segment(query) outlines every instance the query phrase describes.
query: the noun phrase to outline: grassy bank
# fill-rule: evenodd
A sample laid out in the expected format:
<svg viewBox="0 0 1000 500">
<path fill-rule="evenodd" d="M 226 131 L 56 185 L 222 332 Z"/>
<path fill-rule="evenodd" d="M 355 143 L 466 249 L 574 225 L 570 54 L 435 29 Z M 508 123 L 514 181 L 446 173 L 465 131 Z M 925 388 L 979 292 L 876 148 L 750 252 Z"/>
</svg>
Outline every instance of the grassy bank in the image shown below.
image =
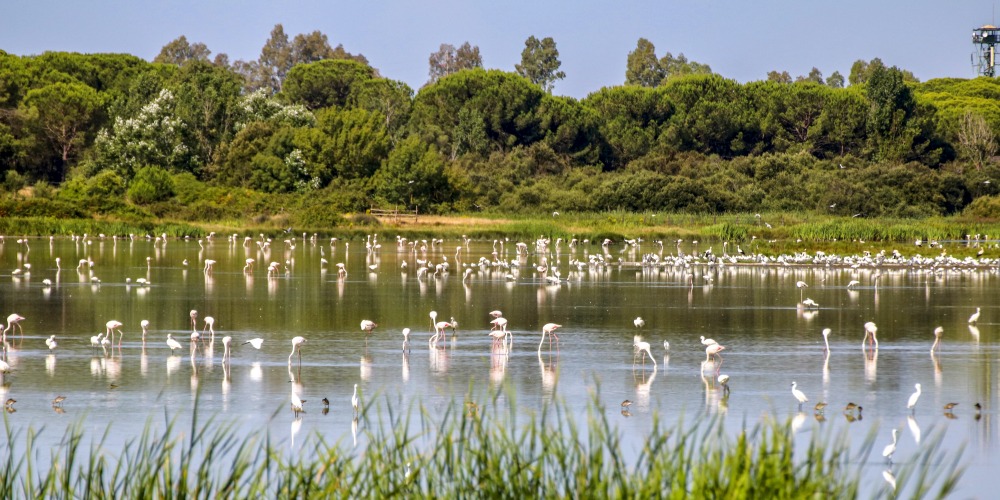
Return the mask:
<svg viewBox="0 0 1000 500">
<path fill-rule="evenodd" d="M 374 232 L 390 238 L 399 235 L 414 239 L 434 237 L 456 239 L 466 236 L 475 239 L 507 238 L 522 241 L 531 241 L 539 237 L 589 240 L 594 245 L 608 237 L 618 243 L 627 238 L 641 238 L 648 241 L 663 240 L 669 245 L 679 239 L 689 242 L 696 240 L 716 243 L 755 244 L 754 250 L 766 253 L 795 250 L 805 246 L 811 249 L 840 248 L 845 243 L 865 243 L 881 245 L 913 244 L 916 240 L 950 242 L 966 240 L 967 235 L 1000 239 L 1000 222 L 965 218 L 895 219 L 872 219 L 791 213 L 697 215 L 683 214 L 607 212 L 507 216 L 499 214 L 472 214 L 448 216 L 427 215 L 414 219 L 377 218 L 364 214 L 350 214 L 343 218 L 344 223 L 335 227 L 286 227 L 283 220 L 268 221 L 234 220 L 194 223 L 163 221 L 128 222 L 96 219 L 0 218 L 0 234 L 36 236 L 83 234 L 129 235 L 166 234 L 171 237 L 200 237 L 213 231 L 219 234 L 263 234 L 274 237 L 317 233 L 322 237 L 361 238 Z"/>
<path fill-rule="evenodd" d="M 593 401 L 585 425 L 574 421 L 558 403 L 546 406 L 526 423 L 516 410 L 469 409 L 455 402 L 443 416 L 432 415 L 422 408 L 403 411 L 378 401 L 361 417 L 362 445 L 353 449 L 345 438 L 333 445 L 316 438 L 314 448 L 290 454 L 286 444 L 264 433 L 247 435 L 217 421 L 202 422 L 195 417 L 189 429 L 179 429 L 172 423 L 157 431 L 152 424 L 120 450 L 108 450 L 101 437 L 87 445 L 81 425 L 70 426 L 57 449 L 41 450 L 34 430 L 15 431 L 5 415 L 6 444 L 0 448 L 0 496 L 7 498 L 151 498 L 222 497 L 229 498 L 430 497 L 549 498 L 553 497 L 716 498 L 852 498 L 887 491 L 884 484 L 863 484 L 861 466 L 870 456 L 874 436 L 868 435 L 855 457 L 850 454 L 847 432 L 834 436 L 814 432 L 808 444 L 795 449 L 790 425 L 767 420 L 753 428 L 726 433 L 721 422 L 708 419 L 693 426 L 665 429 L 655 422 L 638 457 L 624 447 L 617 427 L 607 419 L 610 413 Z M 931 438 L 896 471 L 897 491 L 942 497 L 953 490 L 962 474 L 956 460 L 939 453 L 940 438 Z"/>
</svg>

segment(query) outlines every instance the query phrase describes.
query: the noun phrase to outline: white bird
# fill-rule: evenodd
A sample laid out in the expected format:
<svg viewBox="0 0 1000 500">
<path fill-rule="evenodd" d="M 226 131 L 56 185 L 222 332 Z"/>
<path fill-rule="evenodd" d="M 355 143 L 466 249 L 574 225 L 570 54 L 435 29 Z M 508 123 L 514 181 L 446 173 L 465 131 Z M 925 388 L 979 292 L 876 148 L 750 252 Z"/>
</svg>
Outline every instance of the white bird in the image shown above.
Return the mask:
<svg viewBox="0 0 1000 500">
<path fill-rule="evenodd" d="M 222 343 L 224 347 L 223 362 L 229 361 L 231 357 L 231 340 L 232 340 L 231 336 L 224 336 L 222 339 Z"/>
<path fill-rule="evenodd" d="M 808 284 L 803 281 L 797 281 L 796 283 L 796 287 L 799 288 L 800 292 L 800 303 L 803 299 L 803 289 L 809 286 L 808 285 Z"/>
<path fill-rule="evenodd" d="M 722 385 L 725 393 L 728 393 L 729 391 L 728 383 L 731 377 L 727 374 L 720 374 L 717 379 L 720 385 Z"/>
<path fill-rule="evenodd" d="M 883 450 L 882 454 L 891 464 L 893 455 L 896 450 L 897 438 L 897 429 L 892 429 L 893 440 L 891 444 L 885 446 Z"/>
<path fill-rule="evenodd" d="M 374 321 L 368 320 L 362 320 L 360 323 L 360 327 L 362 331 L 366 332 L 366 334 L 370 334 L 377 325 Z"/>
<path fill-rule="evenodd" d="M 713 339 L 709 338 L 707 339 L 703 336 L 701 336 L 701 343 L 704 345 L 709 346 L 718 343 Z"/>
<path fill-rule="evenodd" d="M 292 346 L 292 350 L 289 356 L 288 360 L 288 364 L 291 365 L 292 357 L 298 352 L 299 363 L 301 364 L 301 345 L 306 342 L 305 338 L 300 336 L 296 336 L 291 340 Z"/>
<path fill-rule="evenodd" d="M 797 388 L 797 382 L 793 381 L 791 385 L 791 391 L 793 396 L 795 397 L 799 404 L 799 409 L 801 410 L 801 405 L 809 400 L 804 393 Z"/>
<path fill-rule="evenodd" d="M 57 345 L 57 343 L 55 339 L 55 335 L 51 335 L 45 342 L 48 347 L 50 351 L 56 349 Z"/>
<path fill-rule="evenodd" d="M 402 334 L 404 338 L 403 347 L 404 349 L 408 349 L 409 345 L 409 335 L 411 331 L 411 329 L 409 328 L 405 328 L 402 330 Z"/>
<path fill-rule="evenodd" d="M 669 351 L 670 350 L 670 346 L 668 341 L 666 340 L 663 341 L 663 346 L 665 351 Z"/>
<path fill-rule="evenodd" d="M 265 340 L 262 338 L 255 338 L 247 341 L 242 344 L 251 344 L 252 347 L 259 350 L 261 348 L 262 342 Z"/>
<path fill-rule="evenodd" d="M 943 327 L 939 326 L 934 329 L 935 340 L 931 348 L 931 354 L 937 349 L 939 350 L 939 345 L 940 339 L 943 333 Z"/>
<path fill-rule="evenodd" d="M 908 400 L 907 407 L 911 412 L 915 412 L 915 407 L 921 395 L 921 384 L 916 382 L 915 387 L 916 391 L 912 394 Z"/>
<path fill-rule="evenodd" d="M 166 342 L 172 353 L 177 349 L 179 349 L 182 347 L 180 343 L 172 337 L 172 334 L 168 333 Z"/>
<path fill-rule="evenodd" d="M 865 334 L 865 338 L 862 344 L 863 350 L 865 347 L 865 342 L 867 339 L 870 345 L 874 341 L 874 346 L 877 350 L 878 344 L 876 335 L 877 331 L 877 325 L 873 322 L 868 322 L 864 324 Z"/>
<path fill-rule="evenodd" d="M 829 328 L 824 328 L 822 331 L 823 339 L 824 337 L 825 348 L 828 352 L 829 350 L 828 336 L 832 333 L 832 330 Z"/>
<path fill-rule="evenodd" d="M 142 336 L 143 342 L 145 342 L 145 338 L 148 331 L 149 325 L 150 327 L 150 323 L 149 321 L 144 319 L 145 320 L 141 320 L 140 324 L 142 331 Z"/>
<path fill-rule="evenodd" d="M 976 307 L 976 312 L 971 315 L 968 320 L 969 325 L 970 324 L 976 324 L 980 316 L 981 311 L 979 307 Z"/>
<path fill-rule="evenodd" d="M 635 364 L 635 356 L 642 355 L 644 361 L 646 354 L 653 362 L 655 368 L 657 365 L 656 360 L 652 355 L 650 350 L 650 346 L 649 342 L 638 340 L 638 336 L 634 343 L 635 350 L 635 354 L 633 360 L 633 368 Z"/>
<path fill-rule="evenodd" d="M 304 411 L 302 406 L 305 401 L 300 398 L 298 394 L 293 391 L 291 394 L 291 408 L 293 412 L 297 417 L 299 413 L 305 412 Z"/>
<path fill-rule="evenodd" d="M 645 321 L 640 317 L 636 317 L 633 321 L 635 327 L 637 328 L 641 328 L 645 326 Z"/>
</svg>

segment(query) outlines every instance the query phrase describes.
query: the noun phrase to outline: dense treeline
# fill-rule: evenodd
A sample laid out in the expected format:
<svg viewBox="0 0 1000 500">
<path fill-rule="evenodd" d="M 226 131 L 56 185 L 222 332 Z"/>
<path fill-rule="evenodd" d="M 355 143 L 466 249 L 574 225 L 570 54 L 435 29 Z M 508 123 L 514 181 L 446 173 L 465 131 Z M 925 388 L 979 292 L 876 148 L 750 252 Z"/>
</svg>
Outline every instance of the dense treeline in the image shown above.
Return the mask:
<svg viewBox="0 0 1000 500">
<path fill-rule="evenodd" d="M 911 74 L 877 60 L 856 62 L 846 89 L 839 72 L 824 81 L 818 70 L 796 80 L 773 71 L 767 80 L 742 84 L 712 73 L 708 66 L 669 54 L 657 60 L 652 44 L 642 39 L 629 58 L 628 84 L 600 89 L 580 100 L 550 94 L 555 81 L 562 78 L 554 40 L 530 38 L 515 72 L 483 69 L 477 47 L 445 45 L 429 59 L 431 80 L 418 90 L 381 75 L 364 57 L 334 47 L 318 32 L 289 39 L 278 25 L 257 61 L 229 63 L 224 53 L 210 61 L 208 48 L 181 38 L 168 44 L 154 62 L 123 54 L 47 53 L 31 57 L 0 53 L 0 168 L 6 200 L 0 203 L 0 214 L 75 216 L 91 213 L 194 220 L 273 216 L 283 211 L 296 224 L 334 224 L 339 214 L 378 205 L 405 206 L 423 211 L 656 210 L 698 212 L 804 210 L 863 216 L 921 216 L 957 213 L 967 209 L 980 216 L 996 215 L 996 135 L 1000 130 L 1000 82 L 994 79 L 914 81 Z"/>
</svg>

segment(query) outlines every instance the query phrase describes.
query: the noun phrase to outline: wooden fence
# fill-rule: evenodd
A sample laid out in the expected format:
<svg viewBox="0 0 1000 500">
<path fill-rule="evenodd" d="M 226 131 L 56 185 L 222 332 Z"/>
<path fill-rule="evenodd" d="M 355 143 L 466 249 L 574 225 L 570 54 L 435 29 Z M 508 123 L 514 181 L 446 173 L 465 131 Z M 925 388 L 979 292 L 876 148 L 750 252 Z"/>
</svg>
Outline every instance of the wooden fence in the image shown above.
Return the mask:
<svg viewBox="0 0 1000 500">
<path fill-rule="evenodd" d="M 393 222 L 397 222 L 401 219 L 406 220 L 410 220 L 414 223 L 417 222 L 418 216 L 418 209 L 410 210 L 401 210 L 397 208 L 387 209 L 373 207 L 368 210 L 370 215 L 381 218 L 389 218 L 393 220 Z"/>
</svg>

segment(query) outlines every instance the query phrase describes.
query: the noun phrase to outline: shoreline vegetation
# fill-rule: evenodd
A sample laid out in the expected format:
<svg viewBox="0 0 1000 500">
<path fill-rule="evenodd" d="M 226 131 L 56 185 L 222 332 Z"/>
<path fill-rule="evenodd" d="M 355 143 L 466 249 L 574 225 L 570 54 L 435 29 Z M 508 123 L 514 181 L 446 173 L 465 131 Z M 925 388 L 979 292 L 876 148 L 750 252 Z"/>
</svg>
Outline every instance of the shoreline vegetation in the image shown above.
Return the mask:
<svg viewBox="0 0 1000 500">
<path fill-rule="evenodd" d="M 679 239 L 688 245 L 701 239 L 703 250 L 728 241 L 730 253 L 736 253 L 736 245 L 745 245 L 745 252 L 772 255 L 789 252 L 839 251 L 852 253 L 896 249 L 932 255 L 941 251 L 929 248 L 930 242 L 940 242 L 955 257 L 973 256 L 982 248 L 996 248 L 1000 242 L 1000 221 L 987 221 L 961 217 L 941 217 L 915 220 L 888 218 L 871 219 L 796 213 L 735 214 L 706 215 L 658 213 L 605 212 L 502 216 L 481 213 L 461 215 L 421 215 L 416 218 L 376 217 L 369 214 L 350 214 L 342 217 L 342 223 L 332 227 L 283 227 L 287 220 L 235 220 L 211 223 L 152 221 L 127 222 L 109 219 L 59 219 L 40 217 L 0 217 L 0 233 L 9 237 L 79 236 L 83 234 L 141 238 L 165 234 L 177 238 L 202 238 L 213 232 L 219 237 L 231 234 L 263 234 L 274 238 L 311 237 L 315 234 L 320 242 L 333 236 L 343 239 L 362 239 L 375 232 L 384 238 L 405 237 L 409 239 L 436 238 L 485 240 L 500 239 L 532 241 L 541 237 L 564 240 L 567 245 L 575 237 L 582 246 L 599 246 L 604 239 L 611 239 L 616 246 L 626 240 L 639 238 L 645 241 L 650 252 L 656 251 L 655 240 L 663 241 L 665 252 L 672 252 Z M 723 248 L 715 248 L 714 252 L 721 256 Z M 924 248 L 915 247 L 919 240 Z"/>
<path fill-rule="evenodd" d="M 148 420 L 145 430 L 116 452 L 107 449 L 106 441 L 115 424 L 110 424 L 102 436 L 88 438 L 80 421 L 68 426 L 59 447 L 45 451 L 38 443 L 39 428 L 15 428 L 11 418 L 4 414 L 6 444 L 0 447 L 0 495 L 6 498 L 163 498 L 208 497 L 244 498 L 417 497 L 522 497 L 684 498 L 693 497 L 758 498 L 851 498 L 901 494 L 944 498 L 958 486 L 965 467 L 960 464 L 961 450 L 954 454 L 941 451 L 942 432 L 928 438 L 915 453 L 886 470 L 896 484 L 864 482 L 864 468 L 880 458 L 872 455 L 876 430 L 852 444 L 846 429 L 834 434 L 811 432 L 807 443 L 797 443 L 791 424 L 766 417 L 754 426 L 726 433 L 722 420 L 711 418 L 665 428 L 656 417 L 642 450 L 626 450 L 619 427 L 608 419 L 610 412 L 594 399 L 589 404 L 586 424 L 572 420 L 561 401 L 549 404 L 525 418 L 516 408 L 455 402 L 438 418 L 423 408 L 396 409 L 390 401 L 377 400 L 360 415 L 362 445 L 354 448 L 344 436 L 332 444 L 316 433 L 296 452 L 287 452 L 287 442 L 268 433 L 245 436 L 215 417 L 202 421 L 195 408 L 189 428 L 181 428 L 176 415 L 160 425 Z"/>
</svg>

